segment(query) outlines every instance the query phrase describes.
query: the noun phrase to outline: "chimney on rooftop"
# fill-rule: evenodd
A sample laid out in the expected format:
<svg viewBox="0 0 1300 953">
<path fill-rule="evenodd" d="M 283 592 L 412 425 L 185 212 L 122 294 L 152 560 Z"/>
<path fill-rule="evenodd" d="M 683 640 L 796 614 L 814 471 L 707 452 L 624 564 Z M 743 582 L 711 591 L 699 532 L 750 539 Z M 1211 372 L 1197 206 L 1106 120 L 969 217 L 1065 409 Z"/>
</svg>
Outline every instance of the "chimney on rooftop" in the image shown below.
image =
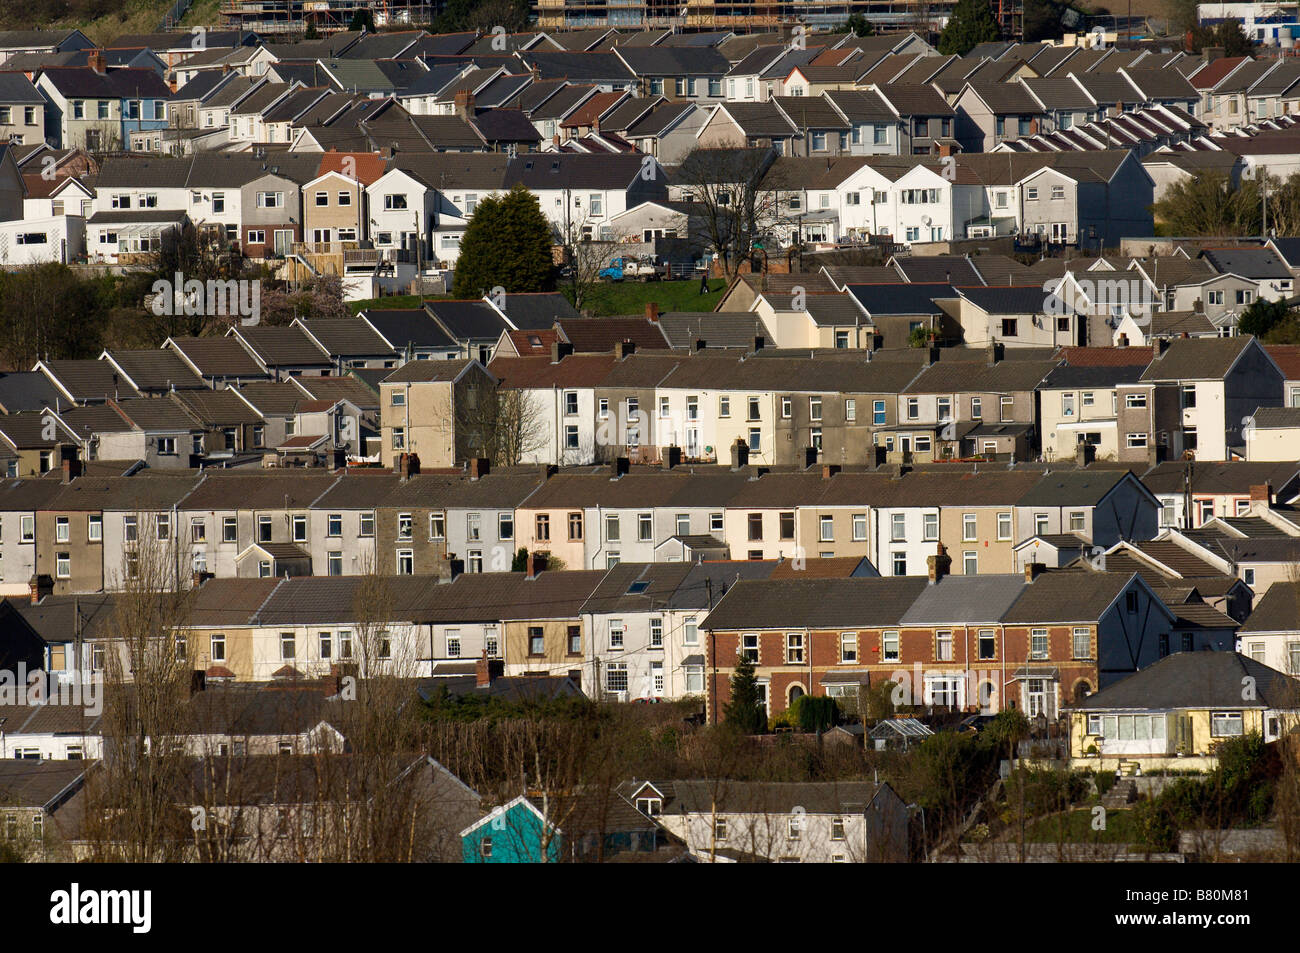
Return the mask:
<svg viewBox="0 0 1300 953">
<path fill-rule="evenodd" d="M 671 445 L 666 448 L 666 452 L 663 458 L 663 465 L 665 469 L 673 469 L 681 465 L 682 452 L 680 447 L 675 445 Z"/>
<path fill-rule="evenodd" d="M 657 302 L 647 302 L 645 309 L 645 316 L 648 322 L 657 322 L 659 319 L 659 307 Z"/>
<path fill-rule="evenodd" d="M 611 463 L 611 476 L 616 479 L 628 473 L 630 466 L 630 461 L 628 457 L 622 456 L 618 456 L 613 459 Z"/>
<path fill-rule="evenodd" d="M 936 554 L 927 557 L 928 580 L 930 584 L 935 584 L 943 577 L 949 574 L 952 561 L 943 543 L 939 542 L 936 547 Z"/>
<path fill-rule="evenodd" d="M 615 342 L 614 351 L 615 359 L 621 361 L 626 357 L 634 353 L 636 348 L 635 342 L 630 340 Z"/>
<path fill-rule="evenodd" d="M 34 574 L 29 581 L 29 595 L 31 604 L 36 605 L 45 597 L 52 593 L 53 585 L 53 579 L 47 574 Z"/>
<path fill-rule="evenodd" d="M 993 365 L 1004 359 L 1004 344 L 1001 342 L 993 342 L 986 346 L 986 355 L 988 364 Z"/>
<path fill-rule="evenodd" d="M 473 119 L 475 114 L 475 97 L 473 92 L 469 90 L 459 90 L 454 95 L 454 109 L 455 115 L 467 122 Z"/>
<path fill-rule="evenodd" d="M 574 348 L 572 344 L 566 341 L 557 340 L 552 343 L 551 351 L 552 359 L 552 363 L 558 363 L 565 357 L 573 353 Z"/>
<path fill-rule="evenodd" d="M 822 478 L 828 480 L 841 471 L 840 465 L 836 464 L 825 464 L 822 468 Z"/>
<path fill-rule="evenodd" d="M 738 437 L 731 447 L 731 463 L 733 469 L 739 469 L 748 466 L 749 450 L 749 445 L 742 439 Z"/>
<path fill-rule="evenodd" d="M 420 462 L 417 454 L 409 452 L 404 452 L 398 456 L 396 470 L 403 483 L 411 477 L 419 474 L 420 470 Z"/>
<path fill-rule="evenodd" d="M 1250 488 L 1250 498 L 1251 502 L 1260 501 L 1271 507 L 1274 501 L 1273 489 L 1270 481 L 1260 485 L 1252 485 Z"/>
<path fill-rule="evenodd" d="M 89 52 L 87 60 L 87 66 L 95 73 L 101 75 L 105 75 L 106 71 L 106 61 L 102 49 L 94 49 Z"/>
<path fill-rule="evenodd" d="M 61 464 L 63 485 L 70 484 L 82 474 L 82 465 L 75 447 L 65 446 L 62 449 L 62 457 Z"/>
<path fill-rule="evenodd" d="M 476 687 L 487 687 L 504 674 L 504 661 L 499 659 L 489 659 L 485 650 L 483 654 L 476 662 Z"/>
<path fill-rule="evenodd" d="M 471 458 L 468 462 L 468 472 L 470 480 L 477 480 L 489 473 L 490 467 L 490 463 L 489 459 L 483 458 Z"/>
<path fill-rule="evenodd" d="M 756 352 L 762 350 L 766 345 L 765 337 L 761 335 L 755 335 L 753 343 L 753 350 Z"/>
<path fill-rule="evenodd" d="M 1075 457 L 1077 466 L 1082 467 L 1086 466 L 1095 460 L 1096 446 L 1085 441 L 1081 441 L 1076 444 Z"/>
<path fill-rule="evenodd" d="M 698 352 L 706 349 L 706 341 L 702 338 L 697 338 L 694 343 L 694 350 Z"/>
<path fill-rule="evenodd" d="M 1024 579 L 1026 583 L 1030 583 L 1034 582 L 1036 578 L 1044 572 L 1046 568 L 1045 564 L 1038 562 L 1035 560 L 1031 560 L 1024 565 Z"/>
</svg>

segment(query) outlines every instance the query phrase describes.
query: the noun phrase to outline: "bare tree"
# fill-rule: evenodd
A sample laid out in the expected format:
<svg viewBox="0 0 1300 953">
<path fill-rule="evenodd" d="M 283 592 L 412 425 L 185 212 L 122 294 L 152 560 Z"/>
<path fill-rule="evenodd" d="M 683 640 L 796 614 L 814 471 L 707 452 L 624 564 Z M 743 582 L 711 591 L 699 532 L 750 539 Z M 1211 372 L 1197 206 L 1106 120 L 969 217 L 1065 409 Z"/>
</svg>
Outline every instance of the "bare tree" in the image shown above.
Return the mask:
<svg viewBox="0 0 1300 953">
<path fill-rule="evenodd" d="M 771 172 L 776 153 L 770 149 L 740 148 L 697 148 L 684 158 L 676 174 L 676 182 L 698 206 L 698 218 L 702 232 L 717 258 L 724 278 L 731 279 L 738 271 L 741 263 L 749 260 L 754 250 L 780 218 L 778 197 L 781 185 L 779 174 Z"/>
<path fill-rule="evenodd" d="M 499 386 L 494 394 L 488 394 L 470 406 L 466 403 L 458 411 L 458 427 L 473 438 L 477 438 L 477 447 L 495 466 L 514 466 L 543 445 L 546 431 L 545 419 L 537 402 L 523 389 Z"/>
<path fill-rule="evenodd" d="M 124 556 L 121 590 L 117 595 L 105 657 L 104 690 L 104 767 L 87 778 L 86 832 L 93 859 L 135 862 L 176 861 L 183 857 L 189 831 L 183 806 L 188 803 L 192 760 L 179 742 L 186 729 L 186 708 L 194 671 L 187 641 L 182 634 L 189 615 L 190 593 L 177 585 L 174 533 L 171 539 L 159 541 L 156 533 L 143 533 Z"/>
</svg>

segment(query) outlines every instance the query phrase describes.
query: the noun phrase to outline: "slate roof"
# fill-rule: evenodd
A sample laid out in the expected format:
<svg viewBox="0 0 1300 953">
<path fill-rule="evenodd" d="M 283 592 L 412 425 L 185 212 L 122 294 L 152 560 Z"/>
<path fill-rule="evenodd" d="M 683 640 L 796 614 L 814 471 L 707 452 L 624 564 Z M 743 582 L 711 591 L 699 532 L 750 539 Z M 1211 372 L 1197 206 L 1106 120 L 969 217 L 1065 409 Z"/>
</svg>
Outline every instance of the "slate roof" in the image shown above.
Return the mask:
<svg viewBox="0 0 1300 953">
<path fill-rule="evenodd" d="M 935 298 L 956 298 L 956 293 L 950 284 L 901 282 L 880 284 L 848 284 L 847 289 L 862 306 L 867 313 L 874 317 L 889 315 L 936 315 L 944 313 L 935 303 Z"/>
<path fill-rule="evenodd" d="M 74 761 L 10 759 L 0 762 L 0 803 L 22 807 L 47 808 L 63 794 L 83 781 L 87 766 L 86 762 Z"/>
<path fill-rule="evenodd" d="M 1225 338 L 1201 338 L 1175 339 L 1170 342 L 1165 353 L 1156 357 L 1143 374 L 1142 381 L 1193 380 L 1207 380 L 1222 379 L 1247 347 L 1253 344 L 1255 339 L 1247 335 Z"/>
<path fill-rule="evenodd" d="M 1055 622 L 1097 622 L 1128 585 L 1134 574 L 1121 572 L 1049 571 L 1039 574 L 1032 583 L 1025 584 L 1020 595 L 1001 618 L 1005 624 Z"/>
<path fill-rule="evenodd" d="M 384 383 L 412 383 L 451 382 L 457 379 L 473 361 L 467 359 L 459 360 L 420 360 L 408 362 L 384 378 Z"/>
<path fill-rule="evenodd" d="M 42 362 L 47 374 L 77 401 L 103 400 L 114 397 L 135 397 L 140 395 L 121 374 L 107 362 L 90 359 L 69 359 Z"/>
<path fill-rule="evenodd" d="M 1039 506 L 1044 507 L 1079 505 L 1096 505 L 1122 481 L 1130 475 L 1128 470 L 1057 470 L 1043 475 L 1038 484 L 1019 500 L 1019 505 L 1023 507 Z"/>
<path fill-rule="evenodd" d="M 1073 708 L 1080 711 L 1195 709 L 1238 710 L 1252 708 L 1270 708 L 1289 710 L 1300 708 L 1300 682 L 1248 657 L 1232 652 L 1196 651 L 1174 653 L 1075 704 Z M 1248 700 L 1243 697 L 1242 684 L 1249 678 L 1255 688 L 1255 697 Z"/>
<path fill-rule="evenodd" d="M 277 327 L 262 325 L 232 329 L 232 336 L 238 336 L 245 344 L 268 367 L 328 367 L 331 363 L 330 355 L 323 351 L 299 326 Z"/>
<path fill-rule="evenodd" d="M 146 391 L 163 391 L 173 389 L 189 389 L 205 387 L 204 381 L 173 351 L 161 348 L 108 350 L 106 354 L 127 376 L 138 387 Z"/>
<path fill-rule="evenodd" d="M 1017 599 L 1025 585 L 1022 575 L 945 576 L 936 584 L 927 586 L 898 620 L 900 625 L 956 624 L 996 623 Z"/>
<path fill-rule="evenodd" d="M 1280 580 L 1273 583 L 1254 605 L 1253 611 L 1239 631 L 1243 635 L 1280 632 L 1291 633 L 1300 632 L 1300 584 L 1286 580 Z"/>
<path fill-rule="evenodd" d="M 757 628 L 772 629 L 796 625 L 802 628 L 833 628 L 841 626 L 896 625 L 926 586 L 927 579 L 920 577 L 742 581 L 735 584 L 700 624 L 700 628 L 712 630 Z"/>
<path fill-rule="evenodd" d="M 409 309 L 367 309 L 357 316 L 364 318 L 399 352 L 404 350 L 408 344 L 418 348 L 454 348 L 457 342 L 422 308 Z"/>
<path fill-rule="evenodd" d="M 394 350 L 370 325 L 356 317 L 342 318 L 313 318 L 300 322 L 303 328 L 331 357 L 343 357 L 385 355 L 395 354 Z"/>
<path fill-rule="evenodd" d="M 172 337 L 168 342 L 188 359 L 204 377 L 224 377 L 248 379 L 266 378 L 266 372 L 236 339 L 231 337 Z"/>
</svg>

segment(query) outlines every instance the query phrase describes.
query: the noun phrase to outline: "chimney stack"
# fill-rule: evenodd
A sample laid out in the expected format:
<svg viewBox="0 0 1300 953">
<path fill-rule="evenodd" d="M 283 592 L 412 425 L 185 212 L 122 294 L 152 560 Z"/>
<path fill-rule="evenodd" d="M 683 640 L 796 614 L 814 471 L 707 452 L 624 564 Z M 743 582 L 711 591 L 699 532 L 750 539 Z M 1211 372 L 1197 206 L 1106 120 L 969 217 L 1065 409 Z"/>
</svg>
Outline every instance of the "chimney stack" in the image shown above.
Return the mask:
<svg viewBox="0 0 1300 953">
<path fill-rule="evenodd" d="M 412 452 L 404 452 L 399 455 L 396 468 L 401 481 L 405 482 L 414 476 L 418 475 L 420 471 L 420 463 L 418 455 Z"/>
<path fill-rule="evenodd" d="M 706 341 L 702 338 L 697 338 L 694 343 L 694 350 L 697 352 L 702 351 L 706 349 Z"/>
<path fill-rule="evenodd" d="M 664 469 L 673 469 L 681 465 L 682 454 L 681 447 L 674 445 L 670 445 L 667 449 L 663 459 Z"/>
<path fill-rule="evenodd" d="M 1031 560 L 1024 565 L 1024 579 L 1026 583 L 1030 583 L 1034 582 L 1036 578 L 1046 570 L 1046 565 L 1035 560 Z"/>
<path fill-rule="evenodd" d="M 476 685 L 481 688 L 489 686 L 504 674 L 504 661 L 497 659 L 488 659 L 486 652 L 476 661 Z"/>
<path fill-rule="evenodd" d="M 738 437 L 731 447 L 731 463 L 733 469 L 739 469 L 748 466 L 749 450 L 749 445 L 742 439 Z"/>
<path fill-rule="evenodd" d="M 614 352 L 615 358 L 620 361 L 635 352 L 635 342 L 629 340 L 625 340 L 615 343 Z"/>
<path fill-rule="evenodd" d="M 928 580 L 930 584 L 935 584 L 950 572 L 952 561 L 943 543 L 938 542 L 935 555 L 927 557 Z"/>
<path fill-rule="evenodd" d="M 616 479 L 628 473 L 630 466 L 630 461 L 628 457 L 620 456 L 614 459 L 611 463 L 611 471 L 612 477 Z"/>
<path fill-rule="evenodd" d="M 805 448 L 805 469 L 810 469 L 817 465 L 819 454 L 818 448 L 811 445 Z"/>
<path fill-rule="evenodd" d="M 1086 466 L 1095 460 L 1096 447 L 1092 444 L 1081 441 L 1076 446 L 1075 456 L 1076 460 L 1076 465 L 1082 467 Z"/>
<path fill-rule="evenodd" d="M 483 458 L 471 458 L 468 463 L 469 478 L 475 481 L 488 474 L 490 469 L 490 463 L 489 459 Z"/>
<path fill-rule="evenodd" d="M 106 75 L 106 61 L 102 50 L 98 49 L 94 49 L 88 54 L 87 65 L 92 71 L 99 75 Z"/>
<path fill-rule="evenodd" d="M 659 307 L 657 302 L 647 302 L 645 309 L 645 316 L 648 321 L 653 322 L 658 322 L 659 318 Z"/>
<path fill-rule="evenodd" d="M 1271 507 L 1274 501 L 1273 489 L 1270 481 L 1260 485 L 1252 485 L 1250 488 L 1250 498 L 1251 502 L 1260 501 Z"/>
<path fill-rule="evenodd" d="M 764 336 L 760 335 L 754 336 L 753 349 L 756 352 L 764 348 L 766 343 Z"/>
<path fill-rule="evenodd" d="M 455 115 L 467 122 L 473 119 L 475 114 L 475 97 L 473 92 L 469 90 L 462 90 L 454 93 L 454 109 Z"/>
<path fill-rule="evenodd" d="M 29 581 L 29 595 L 31 604 L 36 605 L 46 596 L 52 594 L 53 580 L 48 574 L 34 574 Z"/>
<path fill-rule="evenodd" d="M 1004 359 L 1005 350 L 1003 342 L 994 342 L 986 345 L 986 355 L 988 364 L 993 365 Z"/>
<path fill-rule="evenodd" d="M 835 475 L 840 472 L 841 468 L 839 464 L 825 464 L 822 468 L 822 478 L 826 480 L 830 479 Z"/>
<path fill-rule="evenodd" d="M 75 449 L 71 448 L 66 448 L 61 462 L 62 474 L 61 482 L 65 485 L 69 484 L 79 477 L 82 471 L 82 465 L 76 454 Z"/>
<path fill-rule="evenodd" d="M 557 340 L 553 342 L 551 350 L 552 363 L 559 363 L 563 358 L 572 354 L 574 349 L 572 344 L 566 341 Z"/>
</svg>

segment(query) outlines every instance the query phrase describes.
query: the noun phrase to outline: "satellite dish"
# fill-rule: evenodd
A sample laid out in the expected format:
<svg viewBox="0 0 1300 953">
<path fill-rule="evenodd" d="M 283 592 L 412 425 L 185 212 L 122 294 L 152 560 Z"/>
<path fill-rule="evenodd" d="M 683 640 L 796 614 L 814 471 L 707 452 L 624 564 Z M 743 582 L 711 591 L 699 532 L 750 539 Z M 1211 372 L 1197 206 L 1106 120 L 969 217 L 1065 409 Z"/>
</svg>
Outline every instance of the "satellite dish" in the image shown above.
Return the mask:
<svg viewBox="0 0 1300 953">
<path fill-rule="evenodd" d="M 923 215 L 921 219 L 923 225 L 930 226 L 932 221 L 931 217 L 927 215 Z"/>
</svg>

